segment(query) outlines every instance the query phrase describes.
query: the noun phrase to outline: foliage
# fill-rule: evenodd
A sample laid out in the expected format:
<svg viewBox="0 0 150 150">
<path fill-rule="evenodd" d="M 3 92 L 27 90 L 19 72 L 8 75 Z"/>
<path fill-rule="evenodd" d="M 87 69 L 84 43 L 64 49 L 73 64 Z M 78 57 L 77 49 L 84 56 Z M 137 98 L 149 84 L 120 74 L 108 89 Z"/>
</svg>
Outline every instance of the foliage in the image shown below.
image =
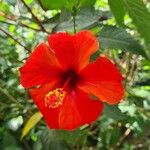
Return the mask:
<svg viewBox="0 0 150 150">
<path fill-rule="evenodd" d="M 149 128 L 150 124 L 150 63 L 150 10 L 150 2 L 147 0 L 92 0 L 32 0 L 1 0 L 0 3 L 0 150 L 14 150 L 27 149 L 39 150 L 54 149 L 58 150 L 65 149 L 77 149 L 128 150 L 135 150 L 137 149 L 146 150 L 150 148 L 150 139 L 149 141 L 150 132 Z M 91 61 L 95 59 L 101 54 L 105 54 L 115 62 L 122 72 L 125 79 L 124 84 L 126 88 L 126 96 L 122 102 L 115 106 L 110 106 L 106 104 L 102 116 L 96 122 L 89 126 L 84 126 L 74 131 L 69 132 L 65 131 L 60 131 L 48 130 L 44 121 L 39 118 L 33 122 L 37 125 L 31 124 L 33 114 L 36 114 L 37 110 L 26 89 L 24 90 L 19 83 L 18 73 L 18 69 L 23 63 L 37 44 L 42 41 L 46 40 L 48 34 L 59 31 L 67 31 L 73 33 L 73 29 L 74 23 L 77 31 L 84 29 L 91 30 L 99 39 L 101 49 L 91 57 Z M 20 140 L 22 131 L 26 123 L 27 132 L 23 134 L 24 137 L 22 141 Z M 72 22 L 75 17 L 75 22 Z"/>
</svg>

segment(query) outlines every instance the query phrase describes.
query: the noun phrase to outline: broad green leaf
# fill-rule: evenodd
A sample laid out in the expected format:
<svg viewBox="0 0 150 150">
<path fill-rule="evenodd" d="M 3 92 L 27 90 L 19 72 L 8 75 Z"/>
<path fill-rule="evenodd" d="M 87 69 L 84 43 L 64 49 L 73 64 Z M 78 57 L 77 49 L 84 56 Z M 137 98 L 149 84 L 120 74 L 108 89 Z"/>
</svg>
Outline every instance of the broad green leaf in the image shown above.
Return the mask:
<svg viewBox="0 0 150 150">
<path fill-rule="evenodd" d="M 88 29 L 88 30 L 94 27 L 98 28 L 99 30 L 99 25 L 98 21 L 100 17 L 105 16 L 108 18 L 109 18 L 109 13 L 105 11 L 95 10 L 93 8 L 89 7 L 88 8 L 84 8 L 80 9 L 80 10 L 77 15 L 76 18 L 76 28 L 77 30 Z M 73 29 L 73 21 L 71 15 L 72 14 L 68 12 L 70 11 L 62 11 L 61 15 L 60 16 L 61 19 L 60 22 L 59 21 L 56 27 L 55 26 L 55 31 L 70 31 L 70 33 Z M 83 21 L 83 17 L 85 20 L 87 21 Z M 95 32 L 94 30 L 93 32 Z"/>
<path fill-rule="evenodd" d="M 44 8 L 46 10 L 59 9 L 63 9 L 65 8 L 69 10 L 72 10 L 73 6 L 74 6 L 79 2 L 76 0 L 54 0 L 56 1 L 52 0 L 37 0 L 42 4 L 42 8 Z M 80 4 L 79 6 L 82 7 L 93 6 L 96 0 L 80 0 L 80 2 L 79 0 Z"/>
<path fill-rule="evenodd" d="M 31 116 L 31 117 L 27 122 L 24 127 L 22 131 L 21 140 L 22 140 L 24 136 L 26 136 L 31 129 L 42 119 L 42 114 L 40 112 L 36 112 L 36 113 Z"/>
<path fill-rule="evenodd" d="M 82 7 L 91 6 L 95 4 L 96 0 L 81 0 L 81 5 Z"/>
<path fill-rule="evenodd" d="M 32 0 L 26 0 L 24 1 L 28 4 L 30 4 L 34 1 Z"/>
<path fill-rule="evenodd" d="M 41 8 L 44 8 L 46 10 L 58 9 L 62 9 L 65 5 L 64 5 L 66 0 L 39 0 L 43 7 Z M 66 5 L 68 5 L 67 3 Z M 70 5 L 71 5 L 71 4 L 70 3 Z"/>
<path fill-rule="evenodd" d="M 6 131 L 5 131 L 2 137 L 0 144 L 0 149 L 3 150 L 12 150 L 10 149 L 18 150 L 19 149 L 16 138 L 15 139 L 15 135 L 10 132 Z"/>
<path fill-rule="evenodd" d="M 124 28 L 119 28 L 112 26 L 105 26 L 107 27 L 103 27 L 99 34 L 99 39 L 101 44 L 101 48 L 104 49 L 110 48 L 111 49 L 120 49 L 124 51 L 128 51 L 135 54 L 139 54 L 145 57 L 146 57 L 145 51 L 144 51 L 142 47 Z"/>
<path fill-rule="evenodd" d="M 125 11 L 123 5 L 123 4 L 121 0 L 108 0 L 108 2 L 113 14 L 114 15 L 117 22 L 120 26 L 123 26 L 124 20 Z"/>
<path fill-rule="evenodd" d="M 0 1 L 0 10 L 6 13 L 10 13 L 10 8 L 8 3 Z"/>
<path fill-rule="evenodd" d="M 150 42 L 150 13 L 144 4 L 142 0 L 122 0 L 124 4 L 124 6 L 129 14 L 130 17 L 132 18 L 133 22 L 137 28 L 138 31 L 145 40 L 145 41 L 148 45 Z"/>
</svg>

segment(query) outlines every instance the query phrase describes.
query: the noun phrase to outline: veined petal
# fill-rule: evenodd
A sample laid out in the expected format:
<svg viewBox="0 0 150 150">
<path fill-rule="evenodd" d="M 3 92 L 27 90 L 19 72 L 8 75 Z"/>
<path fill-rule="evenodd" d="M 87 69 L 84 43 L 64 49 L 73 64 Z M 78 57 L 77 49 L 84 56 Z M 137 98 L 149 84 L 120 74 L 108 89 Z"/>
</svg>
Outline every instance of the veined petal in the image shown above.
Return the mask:
<svg viewBox="0 0 150 150">
<path fill-rule="evenodd" d="M 88 94 L 78 89 L 77 94 L 77 100 L 76 104 L 82 118 L 82 124 L 90 124 L 96 120 L 100 115 L 103 109 L 103 105 L 101 101 L 90 98 L 89 95 L 86 95 Z"/>
<path fill-rule="evenodd" d="M 60 111 L 59 120 L 59 124 L 62 129 L 68 130 L 72 130 L 77 128 L 81 126 L 82 125 L 86 124 L 90 124 L 97 119 L 101 112 L 102 112 L 103 106 L 101 102 L 100 101 L 92 100 L 91 97 L 90 99 L 86 93 L 78 89 L 79 90 L 74 91 L 67 95 L 66 99 L 65 100 L 64 104 L 61 108 Z"/>
<path fill-rule="evenodd" d="M 70 93 L 72 94 L 67 94 L 65 99 L 64 102 L 64 103 L 60 110 L 59 119 L 59 124 L 61 129 L 70 130 L 72 130 L 80 126 L 81 126 L 82 123 L 80 122 L 82 121 L 81 118 L 80 114 L 77 108 L 75 100 L 76 100 L 76 94 Z"/>
<path fill-rule="evenodd" d="M 60 68 L 57 60 L 52 51 L 50 51 L 50 48 L 45 44 L 43 43 L 38 46 L 37 47 L 31 55 L 27 60 L 24 66 L 19 69 L 20 71 L 20 78 L 22 86 L 26 87 L 27 88 L 34 86 L 41 85 L 58 79 L 58 75 L 60 71 Z"/>
<path fill-rule="evenodd" d="M 45 97 L 49 92 L 54 90 L 56 87 L 55 83 L 51 84 L 46 84 L 40 87 L 41 88 L 30 89 L 30 94 L 41 113 L 42 113 L 45 120 L 49 128 L 57 129 L 72 130 L 77 128 L 85 124 L 90 124 L 97 119 L 101 112 L 102 112 L 103 106 L 101 102 L 100 101 L 92 100 L 91 97 L 90 99 L 86 93 L 80 90 L 79 89 L 70 93 L 71 92 L 67 92 L 66 97 L 65 97 L 62 105 L 56 108 L 50 108 L 45 105 Z"/>
<path fill-rule="evenodd" d="M 79 86 L 80 88 L 81 89 L 88 93 L 91 93 L 96 96 L 101 100 L 110 104 L 115 104 L 119 102 L 124 96 L 124 89 L 122 83 L 123 78 L 119 72 L 117 68 L 111 61 L 104 57 L 100 57 L 94 62 L 90 64 L 85 68 L 81 71 L 81 75 L 84 80 L 83 81 Z"/>
<path fill-rule="evenodd" d="M 55 53 L 56 56 L 61 65 L 65 68 L 75 68 L 76 70 L 80 70 L 84 67 L 89 63 L 90 55 L 94 53 L 98 49 L 99 45 L 99 44 L 95 36 L 89 31 L 80 31 L 75 35 L 71 35 L 67 33 L 63 32 L 58 33 L 50 35 L 49 34 L 48 40 L 50 47 Z"/>
</svg>

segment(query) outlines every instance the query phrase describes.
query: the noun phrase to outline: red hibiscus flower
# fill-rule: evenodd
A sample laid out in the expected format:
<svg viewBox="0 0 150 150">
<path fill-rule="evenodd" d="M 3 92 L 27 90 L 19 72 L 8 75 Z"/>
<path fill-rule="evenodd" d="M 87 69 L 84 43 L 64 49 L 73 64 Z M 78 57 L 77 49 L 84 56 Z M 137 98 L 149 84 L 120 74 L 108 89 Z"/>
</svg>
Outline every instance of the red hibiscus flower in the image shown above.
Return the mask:
<svg viewBox="0 0 150 150">
<path fill-rule="evenodd" d="M 124 94 L 124 90 L 122 84 L 123 79 L 116 67 L 111 61 L 104 57 L 99 57 L 95 62 L 89 63 L 91 54 L 95 53 L 99 49 L 99 44 L 95 36 L 89 31 L 79 31 L 76 35 L 72 35 L 63 32 L 49 35 L 48 40 L 48 44 L 42 43 L 39 45 L 37 47 L 28 59 L 23 67 L 20 68 L 20 77 L 22 86 L 26 88 L 30 88 L 30 94 L 38 108 L 43 115 L 47 123 L 50 128 L 59 129 L 71 130 L 85 124 L 89 124 L 96 120 L 102 111 L 103 108 L 102 101 L 111 104 L 116 104 L 123 98 Z M 92 99 L 92 95 L 96 96 L 99 100 Z"/>
</svg>

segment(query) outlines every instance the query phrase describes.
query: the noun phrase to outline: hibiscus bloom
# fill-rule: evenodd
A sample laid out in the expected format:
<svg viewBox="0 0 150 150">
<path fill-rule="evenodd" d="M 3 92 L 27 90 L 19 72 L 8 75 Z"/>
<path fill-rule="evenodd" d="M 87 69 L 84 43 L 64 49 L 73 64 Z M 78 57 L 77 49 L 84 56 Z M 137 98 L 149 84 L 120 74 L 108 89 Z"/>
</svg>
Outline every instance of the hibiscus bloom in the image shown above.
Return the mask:
<svg viewBox="0 0 150 150">
<path fill-rule="evenodd" d="M 90 124 L 97 119 L 102 111 L 103 107 L 102 102 L 106 102 L 110 104 L 116 104 L 122 99 L 124 95 L 124 91 L 122 83 L 123 78 L 116 67 L 111 61 L 104 57 L 100 57 L 95 61 L 90 63 L 90 56 L 98 50 L 99 46 L 98 40 L 96 38 L 90 31 L 81 31 L 74 35 L 63 32 L 53 34 L 49 35 L 48 40 L 48 45 L 45 43 L 41 43 L 33 52 L 26 62 L 23 67 L 20 68 L 20 77 L 22 86 L 26 88 L 30 88 L 30 94 L 35 103 L 45 119 L 47 124 L 50 128 L 59 129 L 71 130 L 81 126 L 85 124 Z M 94 95 L 99 99 L 93 99 L 92 97 Z"/>
</svg>

